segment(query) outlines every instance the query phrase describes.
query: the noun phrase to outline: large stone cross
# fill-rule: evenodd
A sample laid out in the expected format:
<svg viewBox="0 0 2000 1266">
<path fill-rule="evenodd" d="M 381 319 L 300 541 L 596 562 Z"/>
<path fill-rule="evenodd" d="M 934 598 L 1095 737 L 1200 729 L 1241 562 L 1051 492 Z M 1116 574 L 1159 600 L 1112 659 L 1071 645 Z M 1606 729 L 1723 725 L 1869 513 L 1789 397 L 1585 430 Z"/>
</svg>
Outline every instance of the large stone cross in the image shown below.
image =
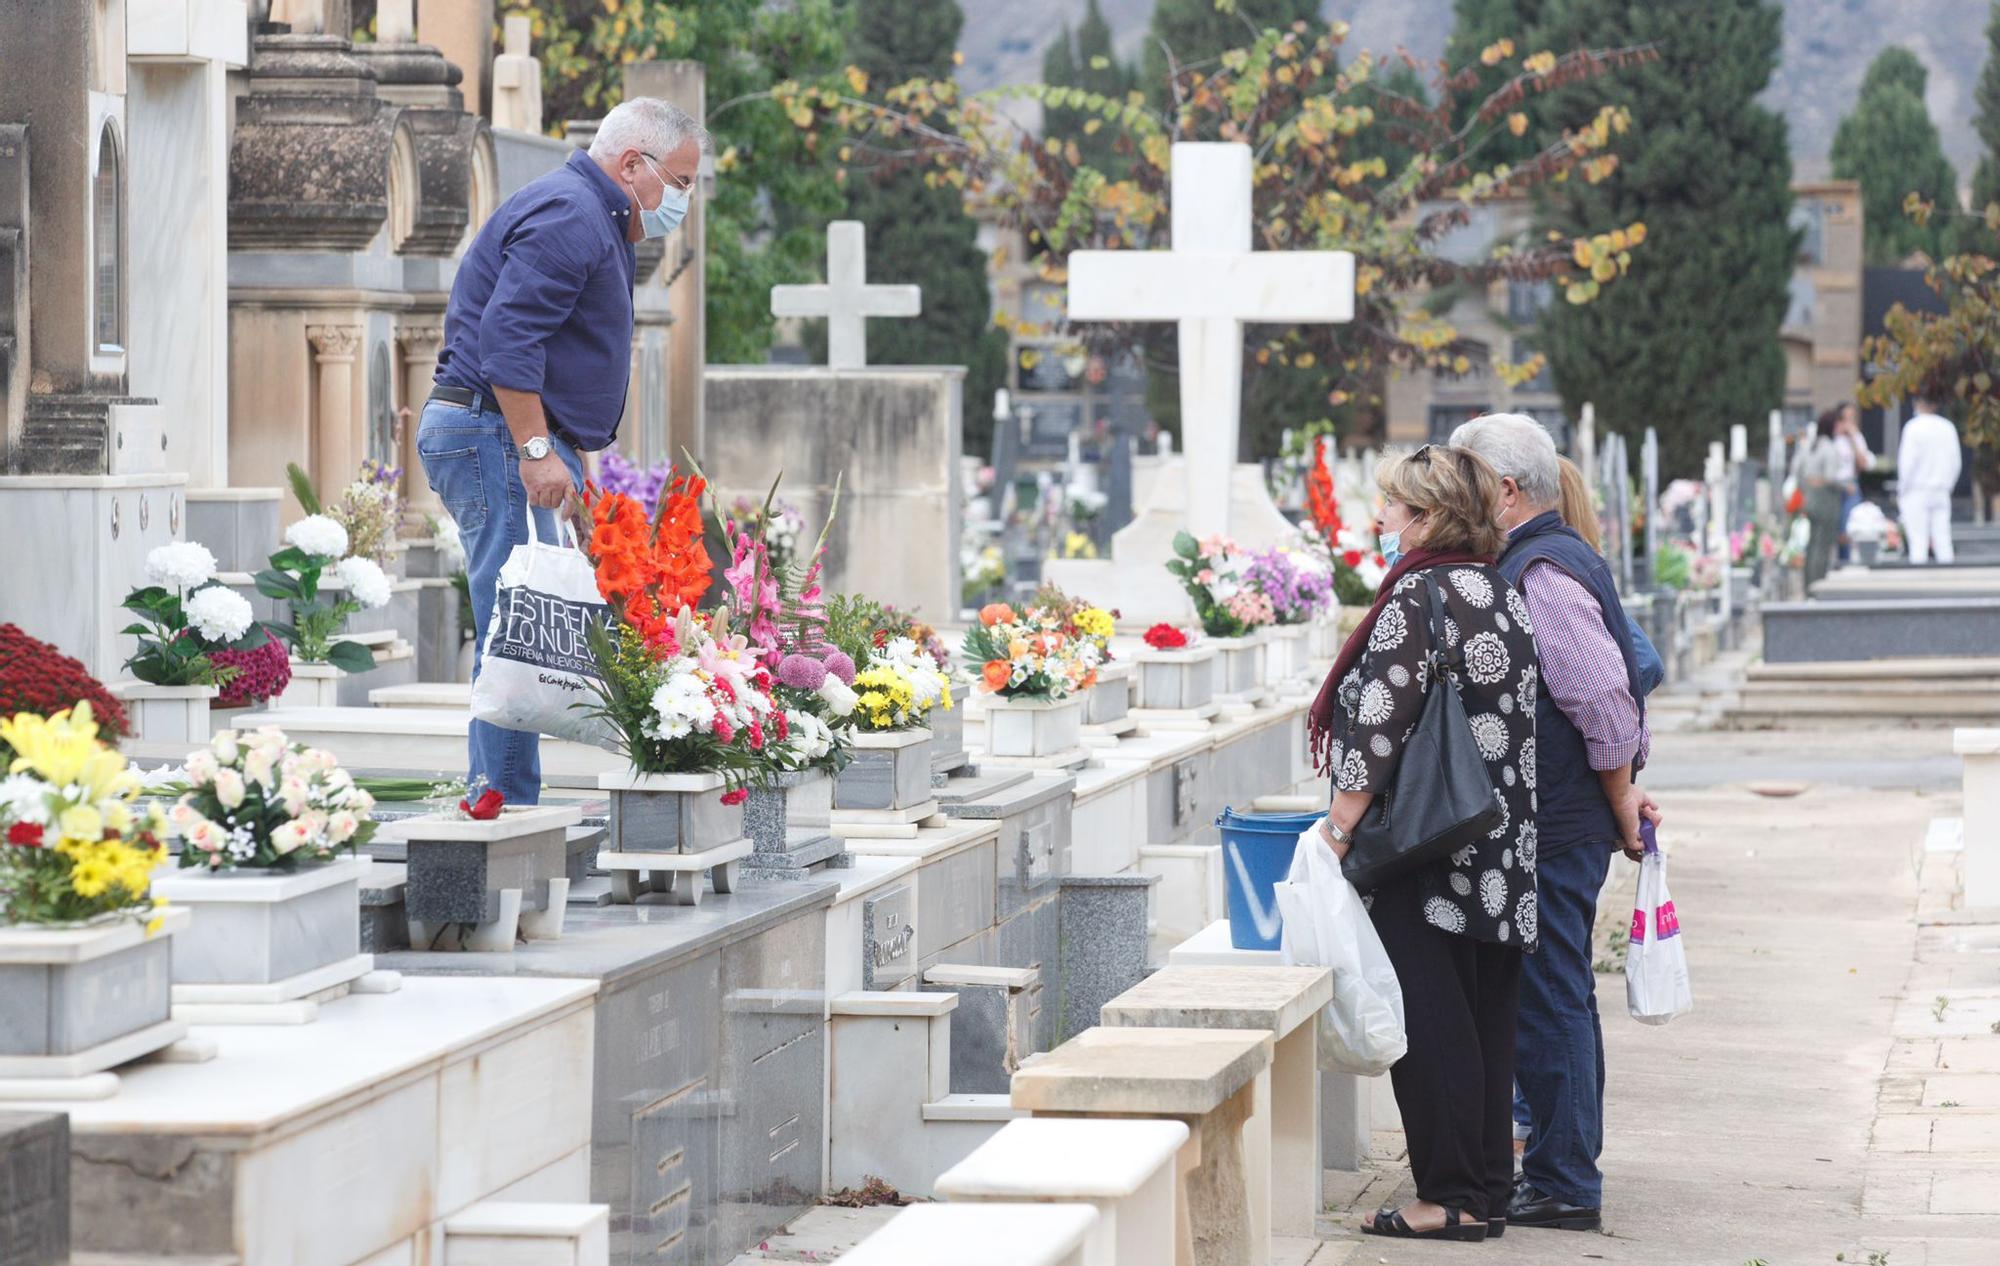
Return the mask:
<svg viewBox="0 0 2000 1266">
<path fill-rule="evenodd" d="M 771 309 L 774 316 L 824 318 L 829 322 L 828 366 L 837 369 L 854 369 L 866 366 L 866 318 L 871 317 L 914 317 L 921 313 L 921 288 L 916 285 L 867 285 L 864 224 L 857 221 L 835 221 L 827 226 L 827 283 L 822 285 L 783 285 L 771 287 Z"/>
<path fill-rule="evenodd" d="M 1346 251 L 1252 251 L 1252 152 L 1241 143 L 1177 143 L 1171 148 L 1172 244 L 1167 251 L 1078 251 L 1069 256 L 1068 316 L 1077 321 L 1177 321 L 1179 329 L 1181 436 L 1185 455 L 1187 528 L 1198 536 L 1228 532 L 1231 476 L 1237 461 L 1244 325 L 1350 321 L 1353 317 L 1355 262 Z"/>
</svg>

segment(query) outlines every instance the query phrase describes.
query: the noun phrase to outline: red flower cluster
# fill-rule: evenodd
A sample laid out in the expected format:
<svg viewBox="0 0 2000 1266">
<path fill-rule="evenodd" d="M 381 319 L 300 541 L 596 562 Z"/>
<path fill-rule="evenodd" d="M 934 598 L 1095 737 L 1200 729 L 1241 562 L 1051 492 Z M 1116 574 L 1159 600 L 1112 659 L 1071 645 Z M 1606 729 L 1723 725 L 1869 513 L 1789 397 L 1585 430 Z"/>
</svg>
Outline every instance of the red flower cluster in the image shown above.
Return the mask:
<svg viewBox="0 0 2000 1266">
<path fill-rule="evenodd" d="M 498 818 L 504 805 L 504 797 L 498 790 L 489 788 L 482 793 L 476 803 L 462 798 L 458 808 L 474 821 L 490 821 Z"/>
<path fill-rule="evenodd" d="M 1327 455 L 1328 437 L 1322 436 L 1315 441 L 1313 463 L 1307 475 L 1306 486 L 1308 506 L 1313 523 L 1330 546 L 1336 545 L 1342 525 Z M 1349 566 L 1358 563 L 1358 559 L 1349 559 Z"/>
<path fill-rule="evenodd" d="M 588 549 L 602 597 L 649 642 L 663 635 L 683 607 L 694 609 L 709 588 L 712 563 L 705 548 L 700 499 L 707 485 L 697 477 L 683 474 L 668 485 L 656 518 L 649 521 L 640 503 L 623 494 L 603 491 L 587 483 L 584 496 L 592 526 Z"/>
<path fill-rule="evenodd" d="M 10 717 L 22 712 L 45 716 L 71 708 L 80 701 L 89 701 L 101 735 L 108 737 L 123 736 L 129 732 L 126 713 L 119 701 L 76 660 L 10 624 L 0 624 L 0 716 Z"/>
<path fill-rule="evenodd" d="M 1186 634 L 1174 626 L 1163 622 L 1150 627 L 1142 637 L 1151 649 L 1166 651 L 1182 649 L 1187 646 L 1189 640 Z"/>
<path fill-rule="evenodd" d="M 292 678 L 287 646 L 275 636 L 261 645 L 248 650 L 218 649 L 206 653 L 217 667 L 234 667 L 241 670 L 221 691 L 216 705 L 220 707 L 237 707 L 261 704 L 283 692 Z"/>
<path fill-rule="evenodd" d="M 742 803 L 747 800 L 749 792 L 745 787 L 724 792 L 720 799 L 722 804 L 732 806 Z"/>
<path fill-rule="evenodd" d="M 17 822 L 9 826 L 5 837 L 7 844 L 27 848 L 40 848 L 43 842 L 44 830 L 43 825 L 27 822 Z"/>
</svg>

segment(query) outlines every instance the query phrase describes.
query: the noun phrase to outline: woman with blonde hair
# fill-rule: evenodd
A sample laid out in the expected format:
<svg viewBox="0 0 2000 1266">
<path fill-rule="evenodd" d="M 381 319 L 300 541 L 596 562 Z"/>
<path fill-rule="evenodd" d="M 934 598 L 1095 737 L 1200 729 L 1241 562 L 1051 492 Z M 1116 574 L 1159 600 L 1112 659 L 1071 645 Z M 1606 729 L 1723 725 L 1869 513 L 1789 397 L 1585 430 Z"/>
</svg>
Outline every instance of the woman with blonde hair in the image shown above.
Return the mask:
<svg viewBox="0 0 2000 1266">
<path fill-rule="evenodd" d="M 1337 857 L 1346 858 L 1355 829 L 1378 795 L 1390 791 L 1430 690 L 1457 691 L 1498 810 L 1495 827 L 1472 843 L 1370 891 L 1370 916 L 1403 988 L 1408 1051 L 1391 1071 L 1418 1199 L 1400 1209 L 1383 1209 L 1361 1227 L 1368 1235 L 1477 1241 L 1504 1228 L 1512 1179 L 1511 1115 L 1516 1019 L 1523 955 L 1536 945 L 1535 706 L 1540 671 L 1525 604 L 1493 564 L 1505 539 L 1494 518 L 1500 483 L 1485 460 L 1467 449 L 1429 444 L 1409 456 L 1384 462 L 1376 477 L 1384 498 L 1375 526 L 1390 569 L 1369 612 L 1343 648 L 1311 709 L 1310 733 L 1319 768 L 1334 778 L 1335 796 L 1319 832 Z"/>
<path fill-rule="evenodd" d="M 1560 514 L 1565 523 L 1579 534 L 1590 547 L 1600 555 L 1603 551 L 1601 521 L 1592 495 L 1582 471 L 1570 458 L 1559 456 Z"/>
</svg>

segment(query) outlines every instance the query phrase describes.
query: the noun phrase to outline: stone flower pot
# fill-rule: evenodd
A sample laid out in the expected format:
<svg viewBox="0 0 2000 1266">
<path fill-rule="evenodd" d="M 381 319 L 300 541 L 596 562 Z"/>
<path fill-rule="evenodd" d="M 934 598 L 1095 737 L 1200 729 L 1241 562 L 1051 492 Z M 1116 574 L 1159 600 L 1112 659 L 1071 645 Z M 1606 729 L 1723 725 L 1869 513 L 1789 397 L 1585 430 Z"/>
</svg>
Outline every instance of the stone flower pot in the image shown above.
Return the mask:
<svg viewBox="0 0 2000 1266">
<path fill-rule="evenodd" d="M 1178 650 L 1147 650 L 1135 653 L 1133 660 L 1139 673 L 1138 708 L 1149 711 L 1195 711 L 1209 706 L 1214 699 L 1219 668 L 1219 654 L 1210 644 Z"/>
<path fill-rule="evenodd" d="M 1264 631 L 1267 643 L 1267 655 L 1265 683 L 1273 688 L 1290 685 L 1305 677 L 1308 628 L 1305 624 L 1274 625 Z"/>
<path fill-rule="evenodd" d="M 1099 667 L 1096 683 L 1084 695 L 1086 700 L 1085 725 L 1095 726 L 1116 724 L 1127 717 L 1131 705 L 1132 683 L 1136 675 L 1136 666 L 1131 660 L 1122 659 Z"/>
<path fill-rule="evenodd" d="M 211 706 L 221 691 L 215 686 L 164 686 L 133 681 L 115 683 L 111 692 L 124 703 L 134 739 L 149 744 L 185 746 L 190 749 L 207 745 L 211 736 Z"/>
<path fill-rule="evenodd" d="M 954 682 L 955 703 L 951 709 L 934 708 L 927 714 L 926 724 L 932 733 L 932 767 L 934 775 L 944 775 L 960 768 L 966 763 L 965 743 L 966 693 L 962 683 Z"/>
<path fill-rule="evenodd" d="M 931 729 L 922 727 L 900 731 L 855 731 L 852 736 L 852 760 L 838 777 L 834 789 L 835 810 L 902 811 L 922 805 L 931 799 L 931 775 L 935 742 Z"/>
<path fill-rule="evenodd" d="M 1307 631 L 1307 657 L 1309 662 L 1317 663 L 1335 660 L 1346 640 L 1339 617 L 1339 611 L 1334 611 L 1314 619 L 1304 626 Z"/>
<path fill-rule="evenodd" d="M 1246 701 L 1254 701 L 1262 695 L 1266 679 L 1265 665 L 1268 657 L 1268 645 L 1261 631 L 1243 637 L 1235 638 L 1209 638 L 1205 643 L 1218 653 L 1216 691 L 1218 695 Z"/>
<path fill-rule="evenodd" d="M 404 902 L 407 919 L 428 929 L 444 924 L 493 925 L 491 938 L 503 952 L 513 950 L 517 931 L 525 931 L 530 939 L 554 939 L 560 936 L 569 881 L 567 831 L 581 822 L 582 810 L 577 804 L 505 807 L 498 818 L 482 821 L 430 813 L 383 824 L 375 841 L 402 840 L 407 864 Z M 518 893 L 515 923 L 505 918 L 509 892 Z"/>
<path fill-rule="evenodd" d="M 726 784 L 719 773 L 642 774 L 626 769 L 599 775 L 598 787 L 610 792 L 609 826 L 605 849 L 616 853 L 699 853 L 746 837 L 744 806 L 721 803 Z"/>
<path fill-rule="evenodd" d="M 175 943 L 193 918 L 187 909 L 160 910 L 161 930 L 147 936 L 147 916 L 109 916 L 78 926 L 0 925 L 0 1078 L 77 1078 L 100 1072 L 164 1047 L 183 1036 L 187 1026 L 171 1019 Z"/>
<path fill-rule="evenodd" d="M 988 755 L 1005 758 L 1036 758 L 1057 756 L 1078 749 L 1089 695 L 1095 691 L 1081 692 L 1060 700 L 1018 698 L 995 694 L 987 699 L 986 744 Z"/>
<path fill-rule="evenodd" d="M 368 970 L 365 962 L 344 978 L 320 983 L 311 978 L 352 963 L 359 956 L 360 886 L 371 864 L 367 856 L 349 856 L 288 872 L 251 868 L 163 870 L 153 879 L 152 894 L 194 914 L 191 929 L 179 938 L 172 966 L 175 986 L 274 985 L 311 980 L 309 992 L 348 980 Z"/>
<path fill-rule="evenodd" d="M 823 828 L 828 825 L 833 802 L 834 779 L 822 769 L 783 772 L 768 786 L 752 789 L 743 807 L 746 830 L 758 852 L 784 851 L 788 829 L 799 827 Z"/>
<path fill-rule="evenodd" d="M 269 704 L 273 708 L 337 707 L 339 688 L 345 672 L 330 664 L 305 662 L 293 659 L 291 663 L 291 679 L 285 690 Z"/>
</svg>

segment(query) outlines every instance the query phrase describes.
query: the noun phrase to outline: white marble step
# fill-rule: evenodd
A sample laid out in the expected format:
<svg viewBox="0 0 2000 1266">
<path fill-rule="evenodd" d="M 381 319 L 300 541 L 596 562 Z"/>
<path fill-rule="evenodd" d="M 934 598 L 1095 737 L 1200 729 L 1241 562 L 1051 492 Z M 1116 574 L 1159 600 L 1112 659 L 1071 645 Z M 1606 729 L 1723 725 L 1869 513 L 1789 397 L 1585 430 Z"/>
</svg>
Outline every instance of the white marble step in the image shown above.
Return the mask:
<svg viewBox="0 0 2000 1266">
<path fill-rule="evenodd" d="M 415 682 L 407 684 L 374 689 L 369 692 L 369 700 L 372 706 L 380 708 L 414 709 L 412 708 L 469 710 L 471 687 L 470 683 L 450 682 Z"/>
<path fill-rule="evenodd" d="M 465 767 L 469 715 L 465 710 L 434 708 L 319 707 L 315 708 L 280 708 L 245 715 L 238 720 L 244 729 L 273 724 L 294 740 L 333 751 L 345 767 L 358 772 L 418 777 L 461 775 Z M 600 774 L 627 767 L 625 759 L 616 753 L 582 744 L 543 736 L 539 742 L 543 779 L 546 785 L 595 789 Z"/>
</svg>

